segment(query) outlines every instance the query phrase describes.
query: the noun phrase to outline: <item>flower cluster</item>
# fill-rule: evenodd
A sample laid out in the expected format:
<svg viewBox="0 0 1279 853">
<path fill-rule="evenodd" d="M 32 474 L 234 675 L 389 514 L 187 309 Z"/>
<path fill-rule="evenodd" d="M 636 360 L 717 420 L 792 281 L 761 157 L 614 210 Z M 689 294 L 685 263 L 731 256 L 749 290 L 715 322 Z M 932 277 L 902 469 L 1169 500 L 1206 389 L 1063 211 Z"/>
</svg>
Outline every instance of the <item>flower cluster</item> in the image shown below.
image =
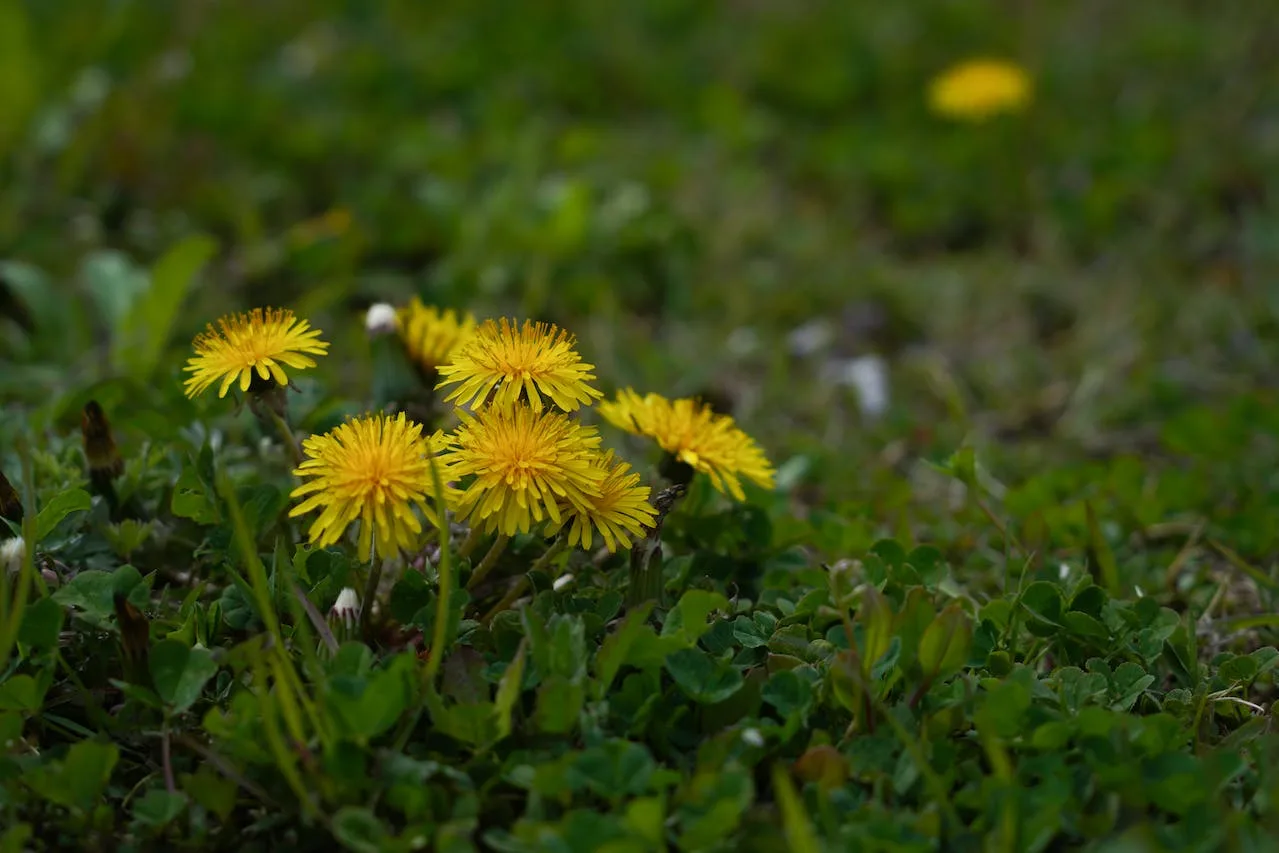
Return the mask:
<svg viewBox="0 0 1279 853">
<path fill-rule="evenodd" d="M 451 475 L 467 483 L 456 508 L 460 519 L 508 536 L 545 522 L 551 532 L 569 524 L 569 540 L 588 548 L 597 529 L 609 551 L 625 545 L 651 527 L 657 514 L 649 502 L 649 491 L 625 462 L 601 454 L 598 430 L 581 424 L 571 415 L 604 395 L 591 385 L 593 365 L 581 361 L 573 336 L 551 324 L 526 322 L 521 326 L 505 319 L 483 323 L 472 338 L 440 372 L 440 389 L 453 386 L 446 399 L 472 410 L 458 409 L 460 423 L 443 455 Z"/>
<path fill-rule="evenodd" d="M 537 531 L 589 550 L 598 540 L 610 553 L 628 547 L 656 525 L 657 514 L 639 474 L 602 443 L 597 428 L 581 423 L 578 416 L 604 396 L 595 386 L 594 366 L 581 359 L 574 336 L 552 324 L 504 319 L 481 322 L 414 301 L 394 312 L 386 305 L 385 329 L 394 328 L 409 358 L 454 407 L 455 429 L 430 434 L 403 414 L 369 414 L 304 440 L 291 518 L 318 512 L 308 530 L 309 541 L 322 548 L 340 541 L 349 527 L 358 525 L 357 548 L 362 559 L 417 548 L 423 530 L 422 517 L 441 527 L 446 511 L 478 532 L 509 536 Z M 674 459 L 707 475 L 715 489 L 743 500 L 742 477 L 770 489 L 774 473 L 760 448 L 727 417 L 692 399 L 669 401 L 653 393 L 643 397 L 628 389 L 599 408 L 605 419 L 627 431 L 651 438 Z M 235 383 L 243 393 L 288 385 L 282 365 L 301 371 L 329 347 L 309 325 L 284 309 L 257 309 L 222 319 L 196 339 L 185 391 L 192 397 L 220 382 L 219 397 Z"/>
</svg>

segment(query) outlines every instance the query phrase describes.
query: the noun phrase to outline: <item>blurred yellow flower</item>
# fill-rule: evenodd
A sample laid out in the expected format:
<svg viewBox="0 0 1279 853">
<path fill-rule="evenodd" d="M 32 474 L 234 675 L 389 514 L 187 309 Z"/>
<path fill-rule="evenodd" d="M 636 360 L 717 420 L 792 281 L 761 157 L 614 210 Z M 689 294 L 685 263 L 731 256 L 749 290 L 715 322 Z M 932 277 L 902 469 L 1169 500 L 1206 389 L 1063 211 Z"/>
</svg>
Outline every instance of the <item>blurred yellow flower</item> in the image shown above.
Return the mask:
<svg viewBox="0 0 1279 853">
<path fill-rule="evenodd" d="M 974 59 L 953 66 L 935 78 L 930 85 L 928 96 L 930 107 L 938 114 L 955 119 L 980 121 L 1002 112 L 1018 112 L 1029 103 L 1032 92 L 1031 79 L 1021 67 L 1005 61 L 992 59 Z"/>
<path fill-rule="evenodd" d="M 490 319 L 481 325 L 471 340 L 454 353 L 450 363 L 438 368 L 442 380 L 437 386 L 459 385 L 445 399 L 460 406 L 473 405 L 476 409 L 489 404 L 509 410 L 522 398 L 537 412 L 544 407 L 543 394 L 562 411 L 574 411 L 583 404 L 589 405 L 603 394 L 587 383 L 595 378 L 592 364 L 584 363 L 574 348 L 575 337 L 553 325 L 526 321 L 521 328 L 503 317 L 499 323 Z"/>
<path fill-rule="evenodd" d="M 408 305 L 399 309 L 396 313 L 399 335 L 412 361 L 426 374 L 434 373 L 442 365 L 447 363 L 455 352 L 474 336 L 477 321 L 469 312 L 460 317 L 451 309 L 441 310 L 433 306 L 424 305 L 420 299 L 414 298 Z"/>
<path fill-rule="evenodd" d="M 706 473 L 716 489 L 739 500 L 745 500 L 739 477 L 745 477 L 768 489 L 772 489 L 774 472 L 760 447 L 746 434 L 736 427 L 731 416 L 714 413 L 710 406 L 688 397 L 671 401 L 653 393 L 641 397 L 630 388 L 619 392 L 615 401 L 601 403 L 598 410 L 611 423 L 629 432 L 650 437 L 675 458 L 696 470 Z"/>
<path fill-rule="evenodd" d="M 348 421 L 326 434 L 308 437 L 302 445 L 306 458 L 293 473 L 307 481 L 292 491 L 291 498 L 307 498 L 289 512 L 291 518 L 319 509 L 323 510 L 307 532 L 310 543 L 322 548 L 337 542 L 350 523 L 360 521 L 357 549 L 361 560 L 374 555 L 388 557 L 400 549 L 413 549 L 422 528 L 413 507 L 420 509 L 433 523 L 437 520 L 430 457 L 444 447 L 443 433 L 424 438 L 421 425 L 408 420 L 402 412 L 393 418 L 380 413 Z M 458 494 L 446 487 L 445 504 Z M 444 477 L 444 464 L 439 462 L 442 481 Z"/>
<path fill-rule="evenodd" d="M 594 464 L 606 473 L 600 484 L 600 494 L 581 506 L 566 505 L 561 521 L 550 525 L 547 530 L 548 535 L 555 533 L 566 523 L 572 522 L 568 532 L 568 544 L 590 549 L 593 541 L 593 529 L 598 530 L 609 553 L 630 545 L 633 540 L 644 535 L 646 528 L 652 528 L 657 513 L 649 501 L 650 487 L 640 484 L 640 475 L 633 472 L 630 465 L 622 460 L 615 460 L 613 451 L 609 450 L 596 457 Z"/>
<path fill-rule="evenodd" d="M 522 402 L 508 409 L 490 407 L 474 415 L 459 410 L 462 422 L 452 436 L 444 456 L 451 481 L 474 477 L 455 503 L 459 520 L 470 519 L 472 525 L 482 525 L 486 532 L 498 531 L 506 535 L 530 531 L 533 525 L 546 519 L 562 524 L 561 503 L 586 510 L 599 495 L 606 472 L 593 463 L 601 440 L 595 428 L 581 426 L 564 415 L 550 411 L 537 412 Z"/>
<path fill-rule="evenodd" d="M 306 354 L 324 355 L 330 344 L 319 339 L 320 331 L 311 329 L 307 321 L 296 319 L 291 309 L 254 308 L 251 312 L 229 315 L 218 320 L 219 329 L 215 331 L 211 323 L 193 342 L 195 353 L 183 369 L 192 374 L 183 384 L 186 397 L 193 398 L 221 380 L 218 396 L 224 397 L 231 385 L 237 380 L 241 391 L 248 391 L 255 377 L 263 381 L 273 381 L 281 386 L 289 384 L 283 366 L 299 370 L 314 367 L 316 362 Z"/>
</svg>

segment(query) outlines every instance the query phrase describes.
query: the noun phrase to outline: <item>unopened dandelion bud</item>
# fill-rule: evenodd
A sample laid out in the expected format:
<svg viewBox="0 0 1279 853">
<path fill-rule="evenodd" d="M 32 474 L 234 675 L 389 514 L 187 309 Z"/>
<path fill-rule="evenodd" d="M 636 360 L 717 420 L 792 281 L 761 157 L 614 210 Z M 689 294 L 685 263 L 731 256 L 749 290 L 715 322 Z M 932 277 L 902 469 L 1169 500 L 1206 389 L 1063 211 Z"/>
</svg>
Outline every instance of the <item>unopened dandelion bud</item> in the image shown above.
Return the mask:
<svg viewBox="0 0 1279 853">
<path fill-rule="evenodd" d="M 25 540 L 21 537 L 11 537 L 0 542 L 0 565 L 6 572 L 16 574 L 20 570 L 26 554 Z"/>
<path fill-rule="evenodd" d="M 385 301 L 371 305 L 365 316 L 365 328 L 370 337 L 380 335 L 390 334 L 396 331 L 398 324 L 396 308 Z"/>
<path fill-rule="evenodd" d="M 1 471 L 0 473 L 0 517 L 15 523 L 19 523 L 23 520 L 24 511 L 18 493 Z"/>
<path fill-rule="evenodd" d="M 95 401 L 91 400 L 83 407 L 81 424 L 84 452 L 91 478 L 96 486 L 101 479 L 107 483 L 123 473 L 123 463 L 114 440 L 110 424 L 101 406 Z"/>
<path fill-rule="evenodd" d="M 362 610 L 358 594 L 354 588 L 346 587 L 341 590 L 337 599 L 328 614 L 328 621 L 332 630 L 344 639 L 353 636 L 361 617 Z"/>
</svg>

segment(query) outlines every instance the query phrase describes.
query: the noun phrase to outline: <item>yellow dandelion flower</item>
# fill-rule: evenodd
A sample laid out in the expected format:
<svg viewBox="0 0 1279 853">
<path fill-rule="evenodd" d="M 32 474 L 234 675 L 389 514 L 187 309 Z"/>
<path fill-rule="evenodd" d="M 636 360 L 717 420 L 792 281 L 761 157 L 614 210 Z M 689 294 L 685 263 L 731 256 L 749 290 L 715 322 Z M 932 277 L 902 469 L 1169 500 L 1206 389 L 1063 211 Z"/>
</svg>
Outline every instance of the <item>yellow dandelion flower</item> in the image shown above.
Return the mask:
<svg viewBox="0 0 1279 853">
<path fill-rule="evenodd" d="M 548 527 L 548 535 L 556 533 L 565 523 L 571 523 L 568 532 L 568 544 L 590 549 L 593 541 L 593 530 L 598 530 L 609 553 L 628 546 L 654 525 L 657 513 L 649 501 L 650 487 L 640 484 L 640 475 L 633 472 L 630 465 L 622 460 L 615 460 L 613 451 L 609 450 L 597 456 L 594 465 L 606 473 L 600 484 L 600 495 L 592 498 L 583 506 L 565 505 L 562 520 Z"/>
<path fill-rule="evenodd" d="M 379 413 L 348 421 L 326 434 L 307 438 L 302 446 L 307 457 L 293 473 L 307 481 L 292 491 L 291 498 L 307 498 L 289 511 L 292 518 L 319 509 L 323 510 L 307 532 L 311 543 L 322 548 L 337 542 L 349 525 L 358 520 L 360 525 L 357 547 L 361 560 L 371 555 L 390 556 L 398 549 L 413 549 L 422 528 L 414 509 L 416 505 L 434 524 L 437 507 L 426 499 L 433 494 L 430 457 L 445 446 L 442 432 L 425 438 L 421 425 L 408 420 L 402 412 L 394 417 Z M 456 495 L 455 489 L 444 496 L 446 504 Z M 440 475 L 444 479 L 444 464 L 440 462 Z"/>
<path fill-rule="evenodd" d="M 643 420 L 647 417 L 647 407 L 646 400 L 629 387 L 618 391 L 615 400 L 601 402 L 596 409 L 604 418 L 615 426 L 633 434 L 644 434 Z"/>
<path fill-rule="evenodd" d="M 706 404 L 687 398 L 672 401 L 652 393 L 641 398 L 631 388 L 620 391 L 615 401 L 602 403 L 598 409 L 607 420 L 622 429 L 654 439 L 662 448 L 678 460 L 708 475 L 716 489 L 739 500 L 745 500 L 739 477 L 750 479 L 762 487 L 772 489 L 774 472 L 761 448 L 750 437 L 737 427 L 730 416 L 717 414 Z"/>
<path fill-rule="evenodd" d="M 475 334 L 476 319 L 469 312 L 461 317 L 451 309 L 441 311 L 434 306 L 424 305 L 420 299 L 414 298 L 411 303 L 396 312 L 399 335 L 412 361 L 425 373 L 431 373 L 448 362 L 454 353 Z"/>
<path fill-rule="evenodd" d="M 454 353 L 451 363 L 438 368 L 442 381 L 436 386 L 459 385 L 445 399 L 460 406 L 474 404 L 477 408 L 490 403 L 506 410 L 513 407 L 522 396 L 536 412 L 543 408 L 543 394 L 562 411 L 573 411 L 602 397 L 602 393 L 587 383 L 595 378 L 592 364 L 584 363 L 574 348 L 575 337 L 553 325 L 526 321 L 521 328 L 503 317 L 500 323 L 490 320 L 483 323 L 469 342 Z"/>
<path fill-rule="evenodd" d="M 237 379 L 241 391 L 248 391 L 255 377 L 263 381 L 273 380 L 281 386 L 289 384 L 283 366 L 299 370 L 315 366 L 315 362 L 308 354 L 325 355 L 329 344 L 319 339 L 320 330 L 311 329 L 307 320 L 297 320 L 290 309 L 255 308 L 247 314 L 240 313 L 220 318 L 216 332 L 211 323 L 193 342 L 195 353 L 183 369 L 193 374 L 184 381 L 186 397 L 193 398 L 220 380 L 219 397 L 223 397 Z"/>
<path fill-rule="evenodd" d="M 1032 86 L 1028 74 L 1018 65 L 994 59 L 974 59 L 953 66 L 935 78 L 930 85 L 928 96 L 930 107 L 940 115 L 955 119 L 980 121 L 1002 112 L 1018 112 L 1027 105 L 1031 97 Z"/>
<path fill-rule="evenodd" d="M 605 472 L 593 463 L 601 439 L 594 428 L 581 426 L 564 415 L 550 411 L 537 412 L 522 403 L 508 409 L 488 408 L 475 415 L 459 411 L 462 422 L 452 437 L 445 456 L 450 480 L 475 477 L 463 490 L 455 505 L 460 520 L 470 519 L 472 525 L 481 524 L 487 532 L 498 531 L 506 535 L 529 531 L 533 525 L 547 519 L 554 523 L 561 523 L 561 503 L 576 507 L 588 507 L 592 499 L 598 498 Z"/>
</svg>

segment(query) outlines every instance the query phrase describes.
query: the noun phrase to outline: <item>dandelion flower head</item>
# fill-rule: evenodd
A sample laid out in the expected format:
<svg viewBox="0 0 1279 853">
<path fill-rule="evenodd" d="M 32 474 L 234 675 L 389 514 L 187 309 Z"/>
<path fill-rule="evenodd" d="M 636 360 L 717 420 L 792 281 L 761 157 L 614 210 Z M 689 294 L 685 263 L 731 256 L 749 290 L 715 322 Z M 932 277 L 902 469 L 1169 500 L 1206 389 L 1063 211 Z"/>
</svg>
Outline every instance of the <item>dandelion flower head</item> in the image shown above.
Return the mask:
<svg viewBox="0 0 1279 853">
<path fill-rule="evenodd" d="M 599 495 L 589 499 L 584 506 L 567 505 L 561 522 L 552 524 L 547 531 L 550 535 L 569 523 L 567 544 L 588 549 L 593 545 L 593 530 L 597 530 L 610 554 L 630 544 L 654 526 L 657 513 L 649 500 L 651 488 L 641 484 L 639 474 L 632 471 L 631 466 L 623 460 L 615 460 L 613 450 L 596 456 L 595 465 L 606 474 L 599 484 Z"/>
<path fill-rule="evenodd" d="M 475 334 L 476 320 L 470 313 L 460 316 L 451 309 L 441 310 L 433 306 L 428 306 L 415 297 L 409 304 L 396 312 L 400 337 L 409 356 L 424 372 L 431 373 L 449 361 L 453 354 Z"/>
<path fill-rule="evenodd" d="M 980 121 L 999 113 L 1021 111 L 1030 100 L 1032 88 L 1030 78 L 1022 68 L 1006 61 L 991 59 L 974 59 L 955 65 L 936 77 L 930 85 L 928 96 L 930 107 L 939 115 L 964 120 Z"/>
<path fill-rule="evenodd" d="M 306 458 L 293 473 L 307 481 L 292 491 L 291 498 L 306 498 L 290 511 L 290 518 L 321 510 L 308 532 L 310 543 L 323 548 L 337 542 L 351 523 L 360 522 L 357 546 L 361 560 L 375 554 L 386 558 L 400 549 L 413 549 L 422 528 L 415 507 L 434 523 L 437 519 L 430 457 L 444 446 L 443 433 L 423 437 L 422 427 L 401 413 L 393 417 L 382 414 L 371 415 L 348 421 L 326 434 L 308 437 L 302 445 Z M 457 494 L 446 489 L 445 504 Z M 438 462 L 442 481 L 444 465 Z"/>
<path fill-rule="evenodd" d="M 263 381 L 272 380 L 282 386 L 289 384 L 284 366 L 297 370 L 314 367 L 316 363 L 309 355 L 325 355 L 329 344 L 320 339 L 320 331 L 311 328 L 307 320 L 298 320 L 290 309 L 256 308 L 250 312 L 229 315 L 219 319 L 217 331 L 211 323 L 193 342 L 194 354 L 183 369 L 192 374 L 183 383 L 187 398 L 193 398 L 220 381 L 218 397 L 224 397 L 232 384 L 237 382 L 241 391 L 248 391 L 255 377 Z"/>
<path fill-rule="evenodd" d="M 641 397 L 630 388 L 619 392 L 616 401 L 602 403 L 598 410 L 609 422 L 629 432 L 650 437 L 675 458 L 696 470 L 706 473 L 716 489 L 739 500 L 745 499 L 739 478 L 746 477 L 764 488 L 772 489 L 774 472 L 762 450 L 749 436 L 737 427 L 730 416 L 715 413 L 710 406 L 690 398 L 670 400 L 653 393 Z"/>
<path fill-rule="evenodd" d="M 458 480 L 474 477 L 455 503 L 459 519 L 508 535 L 531 530 L 533 525 L 547 519 L 554 523 L 562 523 L 561 504 L 588 509 L 592 500 L 598 498 L 605 472 L 595 464 L 600 438 L 594 427 L 584 427 L 560 413 L 548 410 L 536 411 L 522 402 L 509 409 L 489 407 L 474 415 L 460 410 L 461 423 L 453 435 L 445 455 L 449 479 Z"/>
<path fill-rule="evenodd" d="M 442 379 L 437 387 L 457 385 L 445 399 L 458 405 L 495 406 L 509 410 L 523 397 L 535 412 L 544 408 L 544 396 L 562 411 L 574 411 L 603 395 L 588 383 L 595 378 L 592 364 L 584 363 L 575 349 L 575 337 L 551 324 L 527 321 L 520 327 L 502 317 L 500 323 L 489 319 L 480 326 L 471 340 L 455 352 L 450 363 L 439 368 Z"/>
</svg>

